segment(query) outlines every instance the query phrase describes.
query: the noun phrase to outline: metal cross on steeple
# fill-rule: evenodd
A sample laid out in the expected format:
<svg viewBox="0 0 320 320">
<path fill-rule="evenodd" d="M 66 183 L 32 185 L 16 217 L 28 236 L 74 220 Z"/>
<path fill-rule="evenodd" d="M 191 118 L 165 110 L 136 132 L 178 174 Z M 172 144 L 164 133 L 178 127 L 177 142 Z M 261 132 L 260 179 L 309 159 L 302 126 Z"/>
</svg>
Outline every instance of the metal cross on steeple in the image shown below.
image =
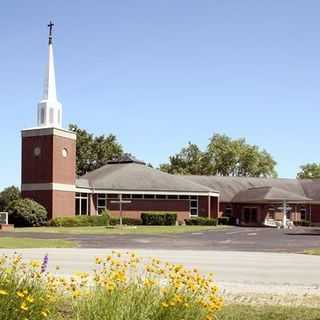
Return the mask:
<svg viewBox="0 0 320 320">
<path fill-rule="evenodd" d="M 51 20 L 48 25 L 49 31 L 49 45 L 52 44 L 52 29 L 54 25 L 54 24 Z"/>
</svg>

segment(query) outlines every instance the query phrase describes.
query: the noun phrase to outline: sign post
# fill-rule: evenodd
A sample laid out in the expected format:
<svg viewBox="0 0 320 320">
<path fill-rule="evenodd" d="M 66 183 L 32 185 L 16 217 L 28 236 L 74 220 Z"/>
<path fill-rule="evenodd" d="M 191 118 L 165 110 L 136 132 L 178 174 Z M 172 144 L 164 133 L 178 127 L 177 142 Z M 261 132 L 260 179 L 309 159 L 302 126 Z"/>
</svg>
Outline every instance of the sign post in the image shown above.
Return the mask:
<svg viewBox="0 0 320 320">
<path fill-rule="evenodd" d="M 8 212 L 0 212 L 0 224 L 8 225 Z"/>
<path fill-rule="evenodd" d="M 123 223 L 122 222 L 123 218 L 122 211 L 122 205 L 125 204 L 131 203 L 133 201 L 127 200 L 123 200 L 122 198 L 122 194 L 120 194 L 120 196 L 119 200 L 114 200 L 110 202 L 113 203 L 119 204 L 120 216 L 120 225 L 121 227 Z"/>
</svg>

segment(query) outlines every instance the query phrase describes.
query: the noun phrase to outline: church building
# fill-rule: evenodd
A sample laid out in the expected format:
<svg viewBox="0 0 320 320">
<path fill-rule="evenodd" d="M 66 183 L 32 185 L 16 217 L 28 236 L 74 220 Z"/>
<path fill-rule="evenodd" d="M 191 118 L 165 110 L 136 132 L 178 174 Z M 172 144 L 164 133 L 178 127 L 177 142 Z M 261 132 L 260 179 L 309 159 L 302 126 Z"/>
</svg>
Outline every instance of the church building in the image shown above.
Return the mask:
<svg viewBox="0 0 320 320">
<path fill-rule="evenodd" d="M 64 216 L 87 215 L 98 215 L 107 208 L 113 216 L 119 216 L 120 210 L 125 217 L 140 218 L 141 213 L 153 211 L 166 212 L 176 212 L 179 222 L 191 217 L 216 218 L 226 216 L 234 219 L 237 223 L 245 225 L 262 225 L 267 219 L 276 220 L 307 221 L 315 224 L 320 223 L 320 181 L 288 179 L 268 179 L 239 177 L 191 176 L 171 175 L 149 167 L 143 162 L 130 155 L 126 155 L 121 159 L 109 161 L 106 165 L 81 177 L 76 177 L 76 134 L 62 127 L 62 105 L 57 98 L 53 51 L 52 22 L 49 26 L 48 59 L 48 66 L 44 84 L 43 96 L 37 107 L 37 127 L 22 130 L 22 167 L 21 188 L 23 197 L 34 199 L 47 209 L 49 219 Z"/>
</svg>

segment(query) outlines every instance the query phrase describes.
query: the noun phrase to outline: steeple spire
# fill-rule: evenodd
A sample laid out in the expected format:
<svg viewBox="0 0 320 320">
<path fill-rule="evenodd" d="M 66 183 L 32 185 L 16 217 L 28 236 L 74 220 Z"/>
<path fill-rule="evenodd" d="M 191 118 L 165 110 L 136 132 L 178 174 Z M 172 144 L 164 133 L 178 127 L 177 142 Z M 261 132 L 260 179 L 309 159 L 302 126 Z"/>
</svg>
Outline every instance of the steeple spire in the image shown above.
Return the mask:
<svg viewBox="0 0 320 320">
<path fill-rule="evenodd" d="M 52 29 L 54 25 L 52 21 L 48 25 L 49 30 L 48 53 L 48 64 L 47 71 L 44 83 L 43 95 L 42 99 L 38 105 L 38 126 L 43 127 L 61 127 L 62 119 L 62 107 L 61 103 L 57 100 L 56 87 L 55 75 L 54 62 L 53 52 L 52 37 Z"/>
</svg>

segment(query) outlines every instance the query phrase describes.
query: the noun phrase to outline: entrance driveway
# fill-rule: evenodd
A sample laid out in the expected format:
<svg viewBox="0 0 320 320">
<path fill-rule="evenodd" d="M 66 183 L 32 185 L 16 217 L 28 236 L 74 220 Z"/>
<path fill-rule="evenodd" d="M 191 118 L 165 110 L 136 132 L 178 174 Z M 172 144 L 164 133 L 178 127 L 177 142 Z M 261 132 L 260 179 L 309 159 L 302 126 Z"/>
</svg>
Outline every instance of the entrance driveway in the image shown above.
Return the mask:
<svg viewBox="0 0 320 320">
<path fill-rule="evenodd" d="M 179 234 L 143 235 L 134 234 L 126 235 L 76 235 L 64 234 L 42 233 L 0 233 L 0 236 L 21 237 L 25 237 L 43 239 L 62 239 L 75 241 L 83 248 L 121 248 L 144 249 L 195 250 L 238 251 L 273 252 L 283 252 L 300 253 L 309 248 L 320 248 L 320 229 L 310 228 L 298 228 L 288 231 L 266 228 L 229 227 L 225 229 L 201 232 Z"/>
</svg>

